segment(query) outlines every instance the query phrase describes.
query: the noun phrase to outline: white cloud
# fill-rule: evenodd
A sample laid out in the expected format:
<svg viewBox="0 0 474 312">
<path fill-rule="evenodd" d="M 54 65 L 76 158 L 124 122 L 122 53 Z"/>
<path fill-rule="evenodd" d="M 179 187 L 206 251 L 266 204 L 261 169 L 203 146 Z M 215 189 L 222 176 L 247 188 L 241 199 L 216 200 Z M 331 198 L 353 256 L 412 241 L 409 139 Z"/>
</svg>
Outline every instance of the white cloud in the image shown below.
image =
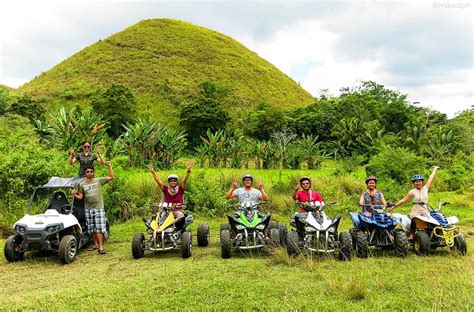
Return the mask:
<svg viewBox="0 0 474 312">
<path fill-rule="evenodd" d="M 471 107 L 473 78 L 472 59 L 473 46 L 472 27 L 472 7 L 464 9 L 452 9 L 434 8 L 432 0 L 419 2 L 355 1 L 316 2 L 228 1 L 209 2 L 183 1 L 79 1 L 60 2 L 19 0 L 3 2 L 0 12 L 0 83 L 16 87 L 96 41 L 118 32 L 142 19 L 168 17 L 188 21 L 230 35 L 295 79 L 309 92 L 317 96 L 320 89 L 328 89 L 336 96 L 340 88 L 354 86 L 361 80 L 371 80 L 409 95 L 409 99 L 444 112 L 451 116 L 457 111 Z"/>
</svg>

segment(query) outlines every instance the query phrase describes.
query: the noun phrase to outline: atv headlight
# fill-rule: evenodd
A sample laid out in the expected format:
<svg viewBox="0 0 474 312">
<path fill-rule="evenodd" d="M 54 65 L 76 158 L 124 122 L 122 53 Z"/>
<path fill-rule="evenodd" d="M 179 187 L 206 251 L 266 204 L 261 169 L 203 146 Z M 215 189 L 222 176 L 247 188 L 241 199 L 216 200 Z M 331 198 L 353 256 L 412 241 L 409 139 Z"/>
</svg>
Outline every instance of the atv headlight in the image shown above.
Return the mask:
<svg viewBox="0 0 474 312">
<path fill-rule="evenodd" d="M 24 234 L 26 231 L 26 226 L 21 225 L 17 225 L 16 224 L 15 229 L 19 234 Z"/>
<path fill-rule="evenodd" d="M 262 230 L 266 227 L 262 224 L 260 224 L 255 227 L 255 228 L 259 230 Z"/>
<path fill-rule="evenodd" d="M 242 230 L 245 229 L 245 226 L 241 225 L 236 225 L 236 229 L 238 230 Z"/>
<path fill-rule="evenodd" d="M 314 232 L 317 230 L 315 228 L 309 227 L 305 227 L 305 231 L 308 232 Z"/>
<path fill-rule="evenodd" d="M 53 233 L 57 232 L 61 230 L 61 225 L 59 224 L 55 225 L 51 225 L 45 228 L 45 231 L 49 233 Z"/>
</svg>

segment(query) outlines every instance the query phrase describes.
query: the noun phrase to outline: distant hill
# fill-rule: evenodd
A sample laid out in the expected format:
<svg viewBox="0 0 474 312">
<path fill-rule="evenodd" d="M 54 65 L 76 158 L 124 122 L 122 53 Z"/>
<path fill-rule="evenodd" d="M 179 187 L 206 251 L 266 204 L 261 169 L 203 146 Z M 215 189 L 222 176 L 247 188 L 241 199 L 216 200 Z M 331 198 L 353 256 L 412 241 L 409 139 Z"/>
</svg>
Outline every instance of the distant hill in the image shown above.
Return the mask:
<svg viewBox="0 0 474 312">
<path fill-rule="evenodd" d="M 0 89 L 3 89 L 9 91 L 14 91 L 15 89 L 11 87 L 4 85 L 0 84 Z"/>
<path fill-rule="evenodd" d="M 179 112 L 179 106 L 183 101 L 190 100 L 198 96 L 198 85 L 207 80 L 229 88 L 229 92 L 224 101 L 234 113 L 262 102 L 283 108 L 298 107 L 314 102 L 314 98 L 294 81 L 268 62 L 238 42 L 229 37 L 214 31 L 185 22 L 167 19 L 153 19 L 142 21 L 120 32 L 87 47 L 19 88 L 20 92 L 26 93 L 37 99 L 45 99 L 48 108 L 79 103 L 88 103 L 88 97 L 100 88 L 105 88 L 114 83 L 123 85 L 132 90 L 139 103 L 139 115 L 152 115 L 156 120 L 175 123 Z"/>
</svg>

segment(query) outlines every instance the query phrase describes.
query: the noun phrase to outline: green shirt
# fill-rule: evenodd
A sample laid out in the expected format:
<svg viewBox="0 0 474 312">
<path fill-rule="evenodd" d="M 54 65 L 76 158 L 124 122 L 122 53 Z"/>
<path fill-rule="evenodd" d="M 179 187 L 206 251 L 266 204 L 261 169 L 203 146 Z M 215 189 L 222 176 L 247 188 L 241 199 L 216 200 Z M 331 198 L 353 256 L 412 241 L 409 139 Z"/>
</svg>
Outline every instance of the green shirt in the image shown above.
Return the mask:
<svg viewBox="0 0 474 312">
<path fill-rule="evenodd" d="M 82 153 L 84 152 L 79 152 L 81 153 L 78 153 L 76 157 L 75 157 L 78 162 L 79 160 L 80 166 L 78 174 L 80 177 L 84 177 L 85 175 L 85 170 L 86 166 L 92 166 L 90 167 L 94 168 L 94 161 L 97 160 L 98 160 L 98 156 L 92 153 L 88 154 L 87 156 Z"/>
<path fill-rule="evenodd" d="M 85 209 L 98 208 L 104 209 L 103 196 L 101 186 L 109 181 L 107 177 L 102 177 L 100 178 L 93 178 L 90 182 L 88 179 L 84 179 L 79 185 L 79 189 L 78 192 L 84 194 L 84 205 Z"/>
</svg>

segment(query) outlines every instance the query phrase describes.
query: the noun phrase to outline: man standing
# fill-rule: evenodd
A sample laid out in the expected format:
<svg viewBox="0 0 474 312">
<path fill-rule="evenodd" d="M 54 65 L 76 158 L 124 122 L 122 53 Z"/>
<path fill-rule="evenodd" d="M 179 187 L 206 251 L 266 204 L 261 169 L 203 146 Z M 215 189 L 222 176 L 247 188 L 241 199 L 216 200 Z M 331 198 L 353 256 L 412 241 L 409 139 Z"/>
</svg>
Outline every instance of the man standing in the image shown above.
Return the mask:
<svg viewBox="0 0 474 312">
<path fill-rule="evenodd" d="M 99 254 L 106 254 L 106 250 L 103 249 L 104 235 L 106 232 L 106 220 L 101 186 L 110 181 L 114 178 L 114 175 L 110 161 L 105 161 L 109 171 L 108 177 L 94 178 L 94 169 L 90 166 L 85 166 L 85 178 L 79 185 L 78 191 L 74 195 L 77 200 L 81 200 L 84 199 L 85 203 L 85 208 L 87 229 L 92 237 L 92 245 L 93 249 L 97 246 Z"/>
</svg>

